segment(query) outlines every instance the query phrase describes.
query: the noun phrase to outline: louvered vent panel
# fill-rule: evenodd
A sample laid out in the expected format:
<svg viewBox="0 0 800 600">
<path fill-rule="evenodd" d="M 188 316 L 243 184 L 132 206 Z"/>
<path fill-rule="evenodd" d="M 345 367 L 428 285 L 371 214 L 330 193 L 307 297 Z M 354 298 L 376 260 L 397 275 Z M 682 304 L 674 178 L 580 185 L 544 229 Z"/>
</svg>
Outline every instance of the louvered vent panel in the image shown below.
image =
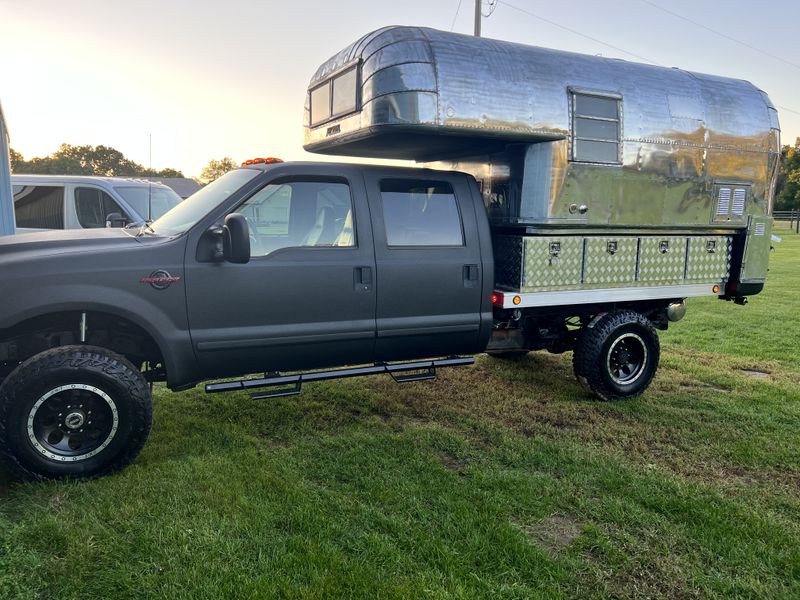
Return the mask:
<svg viewBox="0 0 800 600">
<path fill-rule="evenodd" d="M 733 193 L 733 208 L 732 210 L 734 215 L 740 216 L 744 214 L 746 195 L 746 190 L 743 188 L 736 188 Z"/>
<path fill-rule="evenodd" d="M 766 224 L 763 222 L 757 222 L 755 226 L 754 236 L 764 236 L 765 234 L 766 228 Z"/>
<path fill-rule="evenodd" d="M 716 215 L 719 217 L 727 217 L 730 213 L 730 209 L 732 192 L 731 188 L 726 188 L 724 187 L 719 189 L 718 201 Z"/>
</svg>

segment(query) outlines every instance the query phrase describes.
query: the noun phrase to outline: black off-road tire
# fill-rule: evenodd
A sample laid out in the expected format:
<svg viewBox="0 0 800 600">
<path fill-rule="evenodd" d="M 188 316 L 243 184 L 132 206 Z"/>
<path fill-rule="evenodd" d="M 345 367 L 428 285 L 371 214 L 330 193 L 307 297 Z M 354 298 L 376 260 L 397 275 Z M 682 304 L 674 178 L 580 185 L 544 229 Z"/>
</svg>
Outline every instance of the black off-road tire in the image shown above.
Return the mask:
<svg viewBox="0 0 800 600">
<path fill-rule="evenodd" d="M 634 311 L 622 310 L 604 314 L 582 329 L 578 336 L 573 356 L 574 374 L 585 389 L 604 401 L 636 397 L 644 392 L 650 384 L 657 370 L 660 356 L 660 344 L 656 330 L 646 317 Z M 629 353 L 620 358 L 622 352 Z"/>
<path fill-rule="evenodd" d="M 88 346 L 66 346 L 39 353 L 18 366 L 0 386 L 0 459 L 13 474 L 25 480 L 70 478 L 79 479 L 100 477 L 121 469 L 133 461 L 143 447 L 150 431 L 152 419 L 152 402 L 149 385 L 140 371 L 124 357 L 103 348 Z M 94 408 L 94 415 L 85 413 Z"/>
</svg>

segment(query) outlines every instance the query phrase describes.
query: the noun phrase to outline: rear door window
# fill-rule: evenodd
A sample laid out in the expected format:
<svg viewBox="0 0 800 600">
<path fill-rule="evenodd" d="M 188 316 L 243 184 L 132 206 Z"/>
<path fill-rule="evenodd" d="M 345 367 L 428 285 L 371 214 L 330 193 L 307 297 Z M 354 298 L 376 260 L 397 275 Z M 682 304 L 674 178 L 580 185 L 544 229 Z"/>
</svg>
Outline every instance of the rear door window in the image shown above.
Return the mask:
<svg viewBox="0 0 800 600">
<path fill-rule="evenodd" d="M 418 246 L 430 246 L 461 247 L 465 245 L 461 218 L 452 186 L 447 182 L 411 179 L 385 179 L 380 182 L 380 186 L 387 242 L 390 247 Z"/>
<path fill-rule="evenodd" d="M 114 199 L 104 191 L 94 188 L 75 188 L 75 208 L 79 224 L 84 228 L 101 228 L 106 227 L 107 217 L 114 213 L 119 213 L 125 220 L 130 218 Z"/>
<path fill-rule="evenodd" d="M 16 185 L 14 189 L 14 204 L 17 227 L 22 228 L 45 229 L 64 229 L 64 186 L 26 185 Z"/>
</svg>

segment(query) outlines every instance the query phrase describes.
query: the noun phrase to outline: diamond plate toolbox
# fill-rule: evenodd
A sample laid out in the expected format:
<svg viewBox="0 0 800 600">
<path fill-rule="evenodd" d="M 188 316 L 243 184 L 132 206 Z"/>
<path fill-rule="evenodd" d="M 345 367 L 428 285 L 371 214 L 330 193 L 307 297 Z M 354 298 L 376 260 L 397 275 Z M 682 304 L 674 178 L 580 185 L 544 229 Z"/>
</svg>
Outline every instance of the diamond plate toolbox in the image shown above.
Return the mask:
<svg viewBox="0 0 800 600">
<path fill-rule="evenodd" d="M 561 290 L 580 289 L 582 281 L 583 259 L 583 237 L 524 237 L 523 257 L 522 292 L 531 292 L 549 290 Z"/>
<path fill-rule="evenodd" d="M 670 285 L 683 283 L 686 261 L 687 237 L 641 237 L 640 242 L 639 259 L 638 282 L 643 285 Z"/>
<path fill-rule="evenodd" d="M 728 236 L 695 236 L 689 238 L 686 274 L 686 281 L 696 283 L 719 283 L 728 279 L 731 265 L 732 245 L 732 238 Z"/>
<path fill-rule="evenodd" d="M 584 274 L 584 282 L 587 287 L 606 288 L 632 285 L 636 278 L 636 273 L 638 246 L 638 237 L 586 237 L 586 244 Z"/>
</svg>

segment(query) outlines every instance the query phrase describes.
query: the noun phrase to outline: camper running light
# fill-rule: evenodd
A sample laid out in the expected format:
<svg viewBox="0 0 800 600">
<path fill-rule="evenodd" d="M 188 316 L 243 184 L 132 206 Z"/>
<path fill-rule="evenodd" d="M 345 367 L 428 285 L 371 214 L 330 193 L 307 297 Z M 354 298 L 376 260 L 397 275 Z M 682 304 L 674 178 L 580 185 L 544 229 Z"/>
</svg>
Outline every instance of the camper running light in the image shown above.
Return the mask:
<svg viewBox="0 0 800 600">
<path fill-rule="evenodd" d="M 491 301 L 493 306 L 501 307 L 503 306 L 504 296 L 503 294 L 498 292 L 494 292 L 491 297 Z"/>
<path fill-rule="evenodd" d="M 282 159 L 273 157 L 268 157 L 266 158 L 256 158 L 248 160 L 244 162 L 240 165 L 244 167 L 244 166 L 260 164 L 267 164 L 280 163 L 284 162 Z"/>
</svg>

